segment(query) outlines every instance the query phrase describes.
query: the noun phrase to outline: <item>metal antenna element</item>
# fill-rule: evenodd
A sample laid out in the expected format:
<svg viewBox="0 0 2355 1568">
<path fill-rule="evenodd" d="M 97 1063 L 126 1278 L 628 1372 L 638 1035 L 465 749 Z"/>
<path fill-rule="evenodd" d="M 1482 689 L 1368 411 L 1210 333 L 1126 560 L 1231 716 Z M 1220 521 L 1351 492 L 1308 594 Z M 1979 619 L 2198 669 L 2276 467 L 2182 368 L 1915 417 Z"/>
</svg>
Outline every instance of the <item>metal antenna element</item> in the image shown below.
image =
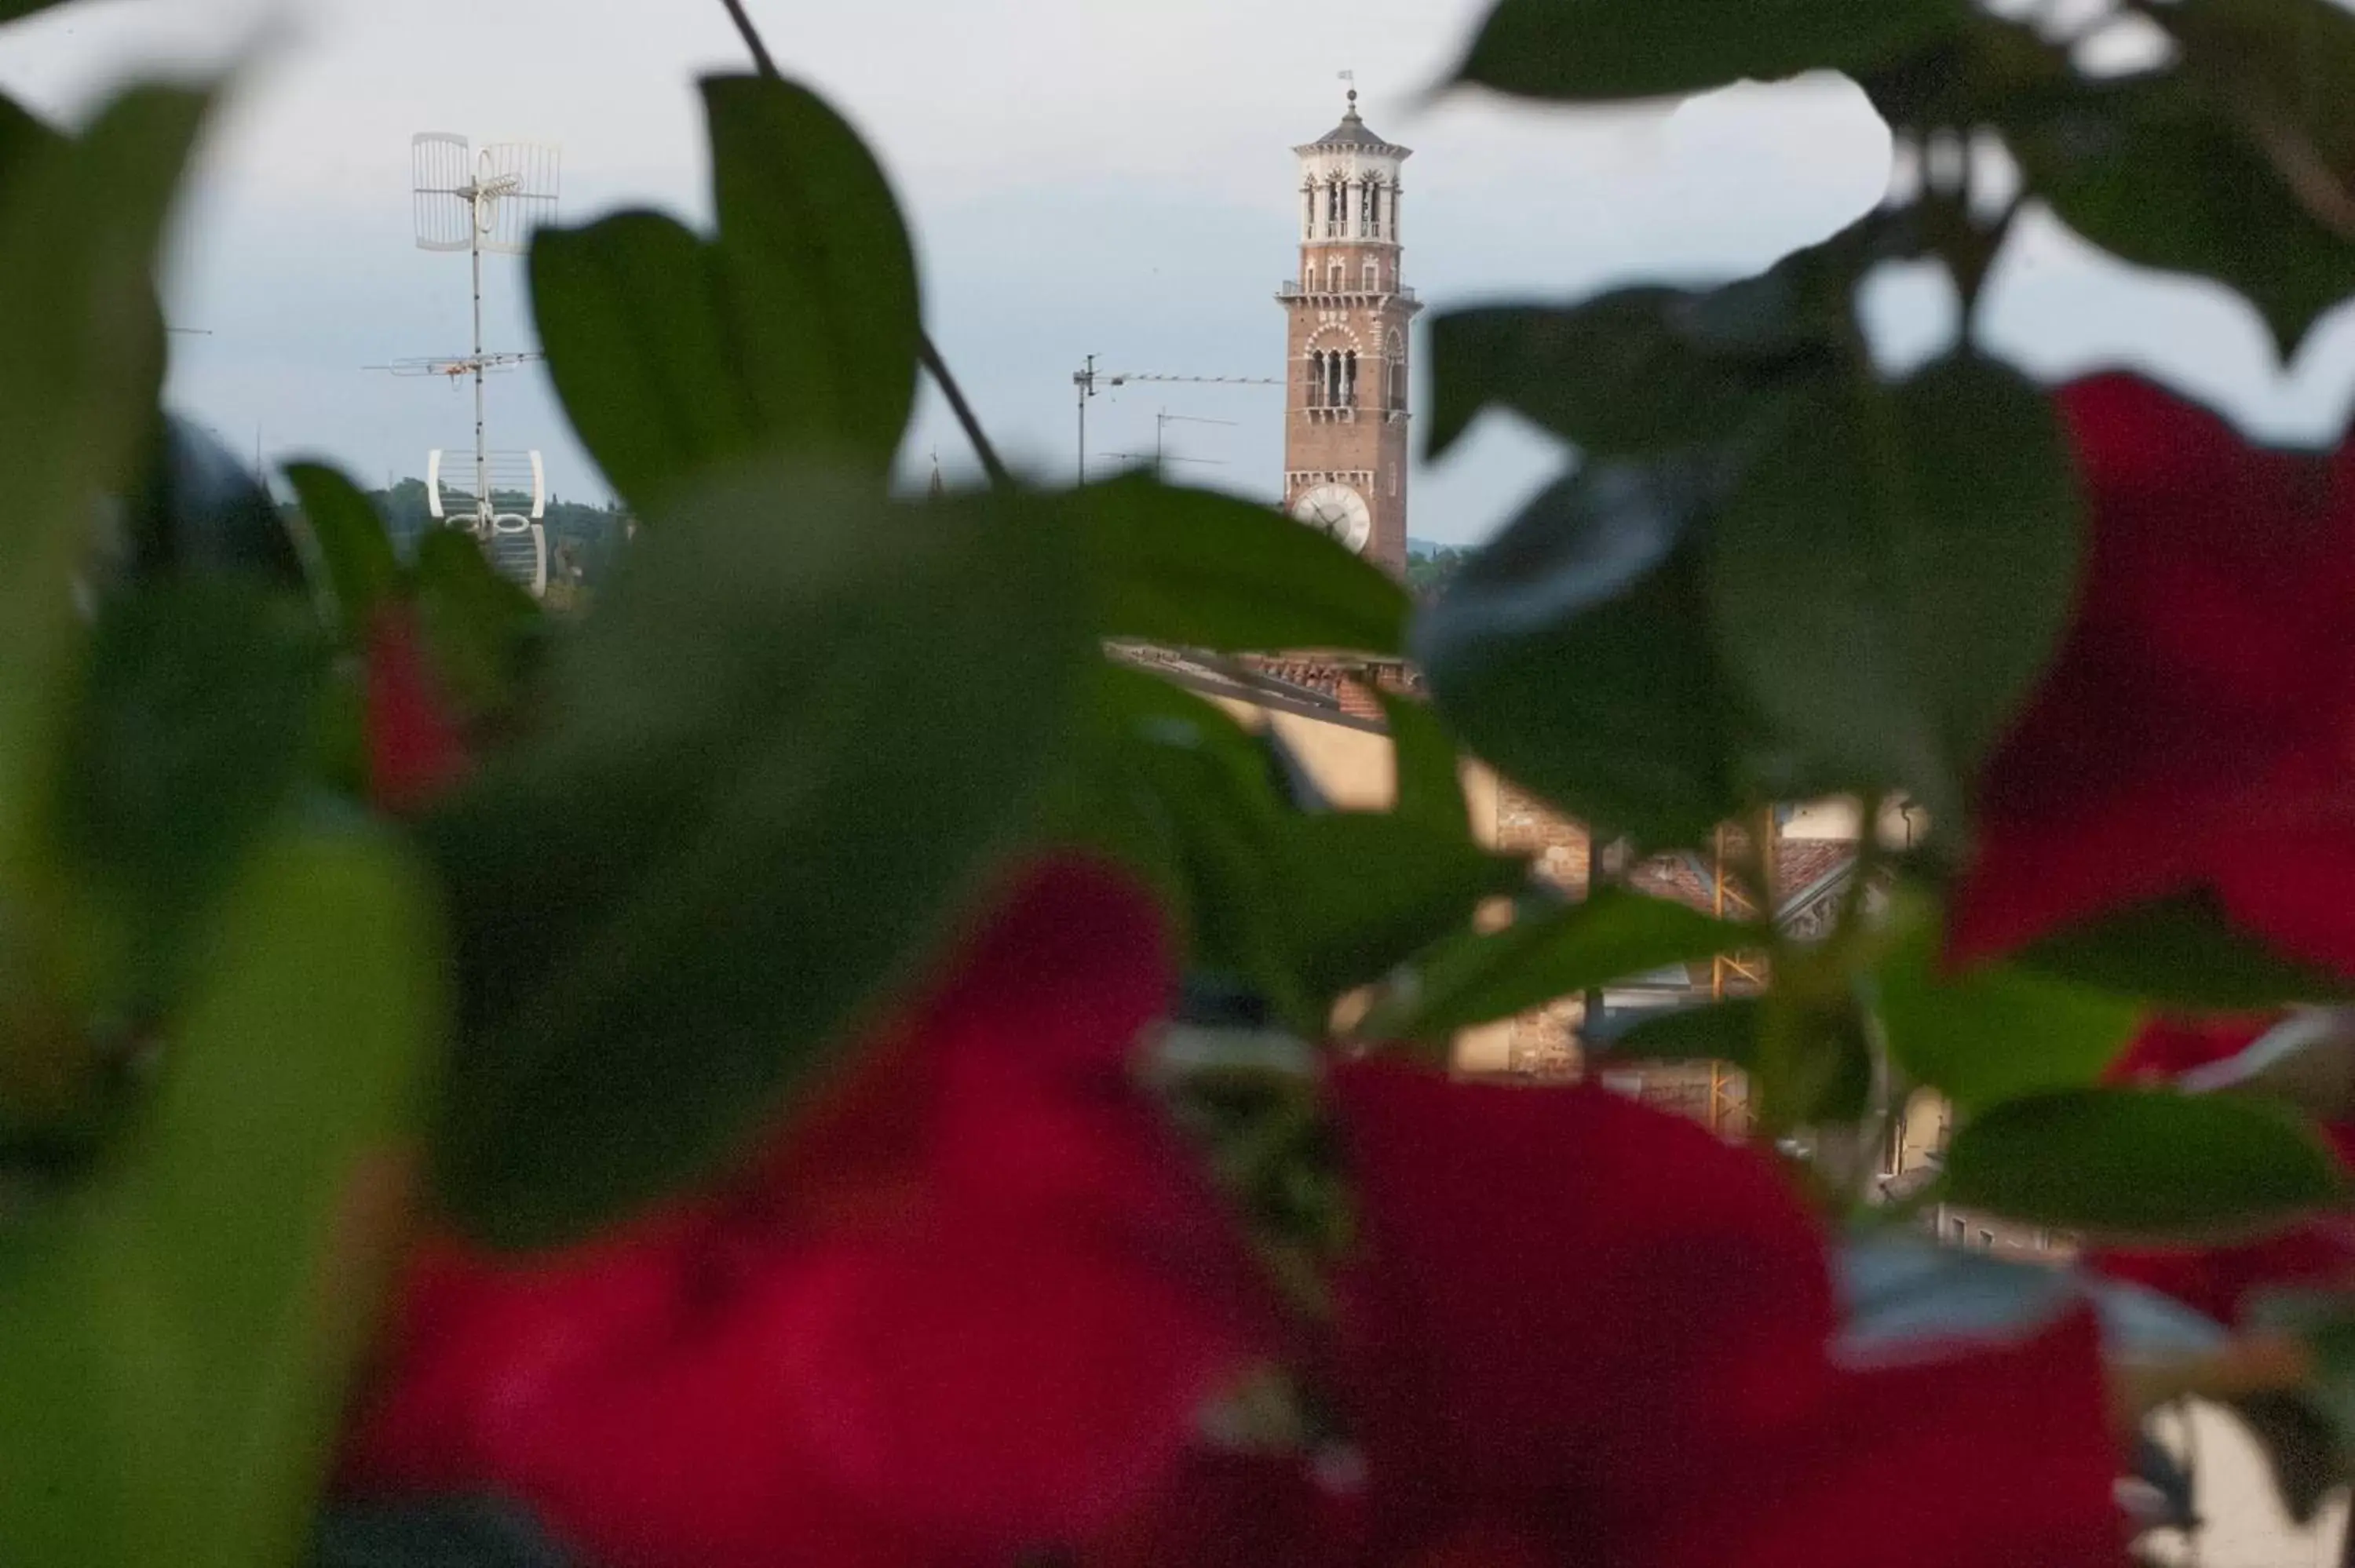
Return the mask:
<svg viewBox="0 0 2355 1568">
<path fill-rule="evenodd" d="M 1282 387 L 1287 384 L 1280 378 L 1233 376 L 1204 376 L 1135 373 L 1106 374 L 1096 371 L 1096 355 L 1090 355 L 1082 369 L 1074 372 L 1071 379 L 1077 390 L 1080 483 L 1085 484 L 1089 470 L 1086 444 L 1087 402 L 1096 395 L 1100 386 L 1115 388 L 1134 383 Z"/>
<path fill-rule="evenodd" d="M 534 231 L 556 217 L 560 185 L 560 152 L 552 146 L 516 143 L 487 144 L 476 152 L 464 136 L 427 132 L 412 137 L 412 194 L 416 242 L 424 250 L 469 254 L 472 274 L 472 348 L 464 355 L 404 360 L 386 367 L 400 375 L 471 378 L 474 384 L 474 433 L 471 490 L 452 486 L 473 500 L 464 522 L 504 571 L 539 594 L 546 587 L 545 484 L 538 453 L 497 454 L 496 472 L 486 433 L 486 376 L 542 357 L 538 353 L 488 353 L 484 344 L 484 256 L 527 251 Z M 432 452 L 429 491 L 433 516 L 443 517 L 442 451 Z M 521 492 L 529 495 L 529 515 L 499 512 L 498 497 Z"/>
</svg>

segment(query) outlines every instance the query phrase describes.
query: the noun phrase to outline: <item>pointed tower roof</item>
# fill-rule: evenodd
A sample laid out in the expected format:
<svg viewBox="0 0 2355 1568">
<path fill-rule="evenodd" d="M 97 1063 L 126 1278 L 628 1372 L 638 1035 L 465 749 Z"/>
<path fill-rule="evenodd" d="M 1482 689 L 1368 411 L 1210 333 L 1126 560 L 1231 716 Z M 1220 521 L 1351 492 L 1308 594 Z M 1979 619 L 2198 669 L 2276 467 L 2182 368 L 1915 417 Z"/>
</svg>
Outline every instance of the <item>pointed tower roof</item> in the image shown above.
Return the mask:
<svg viewBox="0 0 2355 1568">
<path fill-rule="evenodd" d="M 1296 148 L 1295 152 L 1305 155 L 1321 150 L 1355 149 L 1398 158 L 1411 155 L 1409 149 L 1389 143 L 1367 127 L 1357 109 L 1358 93 L 1353 88 L 1348 93 L 1348 105 L 1343 120 L 1337 127 L 1313 143 Z"/>
</svg>

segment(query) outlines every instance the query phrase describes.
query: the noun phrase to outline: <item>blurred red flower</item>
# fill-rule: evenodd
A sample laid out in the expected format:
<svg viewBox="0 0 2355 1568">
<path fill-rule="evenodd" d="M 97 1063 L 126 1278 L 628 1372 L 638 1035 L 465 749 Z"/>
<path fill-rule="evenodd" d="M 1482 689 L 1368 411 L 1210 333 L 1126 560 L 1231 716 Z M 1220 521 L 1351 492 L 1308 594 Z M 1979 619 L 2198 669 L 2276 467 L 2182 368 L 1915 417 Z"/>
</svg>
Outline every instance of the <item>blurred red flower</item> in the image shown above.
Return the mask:
<svg viewBox="0 0 2355 1568">
<path fill-rule="evenodd" d="M 379 609 L 368 628 L 364 653 L 364 723 L 369 800 L 382 810 L 403 816 L 422 808 L 465 773 L 469 759 L 460 728 L 434 685 L 413 608 L 395 602 Z"/>
<path fill-rule="evenodd" d="M 451 1239 L 426 1247 L 409 1277 L 382 1374 L 347 1446 L 343 1487 L 355 1496 L 495 1491 L 531 1505 L 557 1534 L 610 1568 L 1009 1563 L 1023 1547 L 1087 1536 L 1139 1502 L 1182 1457 L 1200 1407 L 1241 1372 L 1264 1327 L 1250 1265 L 1233 1228 L 1130 1075 L 1135 1047 L 1169 1002 L 1173 978 L 1156 911 L 1144 894 L 1107 869 L 1070 861 L 1034 871 L 965 946 L 945 980 L 861 1055 L 851 1075 L 730 1190 L 679 1206 L 621 1238 L 556 1258 L 506 1261 Z"/>
<path fill-rule="evenodd" d="M 1379 1065 L 1344 1069 L 1337 1092 L 1362 1195 L 1363 1255 L 1344 1278 L 1330 1376 L 1363 1473 L 1361 1485 L 1335 1467 L 1204 1454 L 1169 1494 L 1089 1559 L 1090 1568 L 1238 1568 L 1261 1562 L 1354 1568 L 1877 1568 L 1896 1555 L 1936 1568 L 2070 1568 L 2125 1561 L 2113 1487 L 2119 1469 L 2094 1322 L 2079 1312 L 2019 1342 L 1951 1344 L 1904 1362 L 1852 1363 L 1835 1354 L 1836 1309 L 1822 1233 L 1768 1160 L 1596 1088 L 1520 1090 L 1466 1086 Z M 1956 1507 L 1957 1485 L 1991 1506 Z"/>
<path fill-rule="evenodd" d="M 2232 921 L 2296 958 L 2355 973 L 2355 452 L 2323 458 L 2253 447 L 2219 417 L 2132 376 L 2110 373 L 2074 384 L 2059 394 L 2091 513 L 2091 548 L 2073 629 L 2053 667 L 1979 782 L 1977 848 L 1952 916 L 1950 953 L 1958 962 L 1996 956 L 2118 907 L 2198 889 L 2213 895 Z"/>
<path fill-rule="evenodd" d="M 2087 1255 L 2092 1266 L 2105 1274 L 2160 1291 L 2224 1324 L 2240 1325 L 2253 1298 L 2267 1289 L 2355 1286 L 2355 1219 L 2335 1216 L 2315 1219 L 2264 1237 L 2229 1245 L 2097 1249 Z M 2166 1083 L 2242 1054 L 2283 1020 L 2280 1015 L 2193 1020 L 2161 1018 L 2150 1022 L 2109 1072 L 2114 1082 Z M 2355 1125 L 2341 1123 L 2324 1127 L 2343 1164 L 2355 1170 Z"/>
</svg>

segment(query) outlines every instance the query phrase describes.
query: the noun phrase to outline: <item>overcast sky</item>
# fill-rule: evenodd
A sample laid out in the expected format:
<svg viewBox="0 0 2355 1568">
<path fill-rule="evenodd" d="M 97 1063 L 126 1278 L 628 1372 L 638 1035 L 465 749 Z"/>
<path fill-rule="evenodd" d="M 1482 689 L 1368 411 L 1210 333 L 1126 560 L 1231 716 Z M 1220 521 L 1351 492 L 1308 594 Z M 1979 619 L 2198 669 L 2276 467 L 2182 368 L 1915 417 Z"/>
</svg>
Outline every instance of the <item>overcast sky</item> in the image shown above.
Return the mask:
<svg viewBox="0 0 2355 1568">
<path fill-rule="evenodd" d="M 1280 376 L 1285 328 L 1273 290 L 1295 270 L 1295 168 L 1290 151 L 1338 119 L 1342 69 L 1357 70 L 1369 124 L 1412 147 L 1405 275 L 1436 308 L 1508 297 L 1566 298 L 1647 274 L 1704 281 L 1752 270 L 1869 208 L 1888 183 L 1888 142 L 1855 90 L 1834 79 L 1732 90 L 1678 107 L 1570 114 L 1461 95 L 1428 98 L 1486 0 L 1357 0 L 1343 12 L 1301 0 L 751 0 L 781 60 L 829 94 L 877 144 L 916 227 L 932 329 L 1000 444 L 1026 469 L 1065 476 L 1075 461 L 1071 373 L 1090 352 L 1106 371 Z M 562 145 L 567 221 L 637 203 L 704 217 L 706 170 L 693 79 L 742 61 L 718 0 L 88 0 L 0 31 L 0 89 L 58 118 L 80 119 L 128 74 L 206 68 L 258 46 L 186 209 L 168 281 L 173 320 L 213 335 L 176 337 L 172 399 L 242 450 L 328 454 L 372 482 L 422 471 L 427 449 L 471 442 L 468 401 L 458 387 L 368 370 L 398 358 L 463 351 L 468 321 L 464 260 L 415 251 L 410 233 L 408 138 L 421 129 Z M 2028 228 L 1998 278 L 1992 323 L 1998 348 L 2046 378 L 2120 361 L 2157 367 L 2272 438 L 2315 441 L 2339 429 L 2355 390 L 2355 321 L 2334 316 L 2289 375 L 2278 370 L 2253 313 L 2220 291 L 2141 274 L 2119 291 L 2113 270 L 2046 226 Z M 1282 420 L 1275 389 L 1166 387 L 1099 397 L 1091 413 L 1093 451 L 1150 451 L 1161 410 L 1182 476 L 1272 498 L 1280 482 Z M 1411 528 L 1423 538 L 1465 542 L 1490 533 L 1565 457 L 1533 434 L 1494 419 L 1446 461 L 1417 473 Z M 545 449 L 559 494 L 601 500 L 603 482 L 569 438 L 536 369 L 494 383 L 492 444 Z M 1875 292 L 1881 341 L 1893 358 L 1921 355 L 1947 331 L 1942 291 L 1902 279 Z M 492 267 L 492 347 L 530 346 L 519 260 Z M 928 402 L 906 459 L 919 474 L 935 448 L 954 478 L 970 464 L 942 409 Z"/>
</svg>

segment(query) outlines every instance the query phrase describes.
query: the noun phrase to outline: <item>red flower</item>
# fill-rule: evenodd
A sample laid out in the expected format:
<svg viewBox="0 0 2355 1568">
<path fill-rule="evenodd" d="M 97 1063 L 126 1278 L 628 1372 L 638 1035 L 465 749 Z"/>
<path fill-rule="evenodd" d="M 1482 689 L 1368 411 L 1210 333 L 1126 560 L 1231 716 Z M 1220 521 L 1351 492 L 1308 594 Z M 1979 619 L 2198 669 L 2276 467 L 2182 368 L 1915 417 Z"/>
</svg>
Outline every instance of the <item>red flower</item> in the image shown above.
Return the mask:
<svg viewBox="0 0 2355 1568">
<path fill-rule="evenodd" d="M 823 1109 L 728 1192 L 681 1207 L 628 1236 L 553 1260 L 505 1262 L 453 1241 L 434 1245 L 414 1266 L 391 1344 L 391 1363 L 348 1448 L 346 1485 L 355 1493 L 497 1491 L 526 1500 L 564 1538 L 612 1568 L 726 1568 L 793 1563 L 892 1565 L 1010 1562 L 1023 1549 L 1090 1536 L 1146 1496 L 1184 1457 L 1198 1410 L 1238 1372 L 1259 1336 L 1258 1296 L 1231 1226 L 1128 1075 L 1133 1047 L 1167 1002 L 1172 982 L 1156 914 L 1144 895 L 1105 870 L 1068 863 L 1034 874 L 959 959 L 950 978 L 872 1051 Z"/>
<path fill-rule="evenodd" d="M 2120 906 L 2200 889 L 2214 896 L 2234 922 L 2297 958 L 2355 972 L 2355 451 L 2325 460 L 2251 447 L 2218 417 L 2128 375 L 2105 375 L 2069 387 L 2060 396 L 2091 508 L 2091 551 L 2073 629 L 2042 686 L 1981 779 L 1979 843 L 1954 914 L 1950 951 L 1959 960 L 1995 956 Z"/>
<path fill-rule="evenodd" d="M 1880 1568 L 1894 1552 L 1933 1568 L 2067 1568 L 2124 1562 L 2113 1490 L 2118 1465 L 2094 1322 L 2081 1312 L 2019 1343 L 1950 1345 L 1919 1360 L 1864 1366 L 1834 1354 L 1835 1305 L 1821 1233 L 1767 1160 L 1595 1088 L 1526 1090 L 1456 1086 L 1389 1066 L 1344 1069 L 1338 1093 L 1362 1195 L 1364 1255 L 1345 1278 L 1333 1359 L 1341 1414 L 1363 1457 L 1363 1486 L 1353 1505 L 1331 1477 L 1272 1460 L 1203 1460 L 1164 1503 L 1091 1559 L 1091 1568 L 1228 1568 L 1256 1561 L 1330 1568 Z M 2001 1507 L 1956 1508 L 1956 1478 Z"/>
<path fill-rule="evenodd" d="M 2163 1292 L 2222 1323 L 2239 1324 L 2254 1299 L 2267 1289 L 2355 1286 L 2355 1219 L 2335 1216 L 2313 1220 L 2253 1241 L 2220 1245 L 2100 1249 L 2088 1261 L 2101 1272 Z M 2110 1069 L 2110 1078 L 2121 1082 L 2169 1082 L 2241 1054 L 2283 1021 L 2277 1016 L 2206 1020 L 2155 1019 Z M 2355 1170 L 2355 1126 L 2342 1123 L 2324 1128 L 2344 1164 Z"/>
<path fill-rule="evenodd" d="M 397 603 L 379 609 L 367 630 L 364 673 L 364 718 L 370 800 L 381 810 L 402 815 L 421 809 L 464 773 L 468 761 L 463 737 L 435 687 L 421 644 L 413 609 Z"/>
</svg>

